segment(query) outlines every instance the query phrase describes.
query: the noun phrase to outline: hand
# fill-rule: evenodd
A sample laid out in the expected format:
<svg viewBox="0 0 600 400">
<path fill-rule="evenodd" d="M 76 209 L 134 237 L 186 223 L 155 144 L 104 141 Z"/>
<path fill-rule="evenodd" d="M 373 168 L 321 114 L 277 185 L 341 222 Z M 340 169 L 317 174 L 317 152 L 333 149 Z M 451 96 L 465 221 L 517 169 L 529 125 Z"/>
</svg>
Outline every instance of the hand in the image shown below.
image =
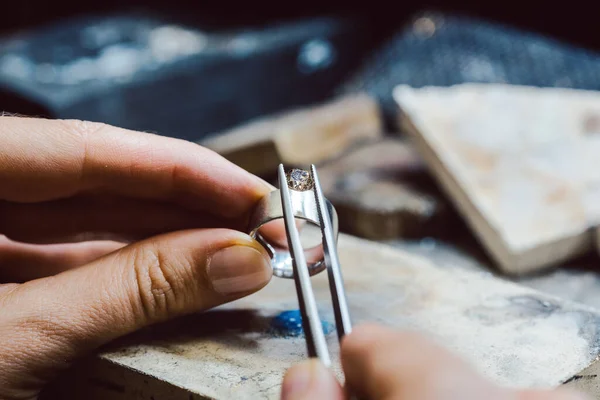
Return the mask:
<svg viewBox="0 0 600 400">
<path fill-rule="evenodd" d="M 586 400 L 582 395 L 561 389 L 553 391 L 533 390 L 516 391 L 496 386 L 476 373 L 471 367 L 455 355 L 414 333 L 398 332 L 375 325 L 367 325 L 355 328 L 352 333 L 343 339 L 341 346 L 341 359 L 346 381 L 346 388 L 359 399 L 372 400 L 471 400 Z M 282 400 L 316 400 L 320 399 L 337 400 L 347 399 L 346 394 L 331 372 L 316 360 L 310 360 L 290 368 L 283 380 Z"/>
<path fill-rule="evenodd" d="M 8 117 L 0 117 L 0 234 L 0 312 L 0 399 L 32 399 L 60 371 L 75 360 L 103 344 L 145 326 L 220 305 L 259 290 L 270 281 L 271 272 L 268 255 L 260 245 L 238 229 L 245 229 L 249 211 L 260 197 L 272 189 L 269 185 L 201 146 L 184 141 L 87 122 Z"/>
</svg>

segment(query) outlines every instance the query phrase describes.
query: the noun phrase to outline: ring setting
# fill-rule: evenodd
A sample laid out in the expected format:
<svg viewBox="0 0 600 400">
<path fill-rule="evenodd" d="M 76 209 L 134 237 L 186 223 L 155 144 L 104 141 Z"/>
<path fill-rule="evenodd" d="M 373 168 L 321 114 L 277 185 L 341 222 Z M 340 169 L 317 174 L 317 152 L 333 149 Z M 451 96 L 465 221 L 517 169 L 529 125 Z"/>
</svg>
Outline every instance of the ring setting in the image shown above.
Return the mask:
<svg viewBox="0 0 600 400">
<path fill-rule="evenodd" d="M 264 196 L 257 204 L 250 218 L 249 235 L 263 245 L 271 257 L 271 263 L 274 276 L 291 279 L 294 277 L 293 264 L 287 244 L 281 244 L 258 231 L 267 224 L 276 220 L 283 220 L 284 216 L 282 202 L 281 189 L 276 189 Z M 304 221 L 320 227 L 319 210 L 315 193 L 315 181 L 310 172 L 302 169 L 295 168 L 286 173 L 286 181 L 289 191 L 293 214 L 295 219 Z M 314 276 L 326 269 L 323 246 L 322 242 L 312 248 L 304 249 L 305 256 L 310 276 Z M 335 207 L 325 198 L 326 207 L 331 220 L 335 241 L 338 237 L 338 219 Z"/>
</svg>

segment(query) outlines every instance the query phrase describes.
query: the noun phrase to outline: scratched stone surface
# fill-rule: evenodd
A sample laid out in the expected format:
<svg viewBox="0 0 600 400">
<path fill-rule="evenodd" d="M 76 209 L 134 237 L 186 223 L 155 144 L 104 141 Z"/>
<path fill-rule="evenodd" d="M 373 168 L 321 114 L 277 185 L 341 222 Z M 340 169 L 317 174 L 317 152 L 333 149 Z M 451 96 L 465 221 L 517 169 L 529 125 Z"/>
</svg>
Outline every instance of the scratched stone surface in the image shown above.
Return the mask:
<svg viewBox="0 0 600 400">
<path fill-rule="evenodd" d="M 600 315 L 592 308 L 556 298 L 525 287 L 497 279 L 489 273 L 460 267 L 440 266 L 416 253 L 346 235 L 340 235 L 339 249 L 351 312 L 355 322 L 375 321 L 395 327 L 420 331 L 473 363 L 483 374 L 499 384 L 512 387 L 555 387 L 568 380 L 591 364 L 600 351 Z M 183 389 L 193 398 L 230 399 L 278 399 L 284 370 L 305 357 L 305 343 L 297 324 L 297 302 L 292 281 L 277 278 L 259 293 L 209 312 L 141 332 L 103 353 L 101 357 L 117 366 L 133 370 L 144 376 L 157 378 L 164 383 Z M 313 279 L 336 371 L 339 376 L 337 339 L 329 304 L 326 275 L 322 273 Z"/>
<path fill-rule="evenodd" d="M 439 268 L 450 269 L 464 269 L 476 272 L 484 272 L 494 276 L 498 279 L 509 281 L 521 285 L 568 300 L 583 304 L 600 310 L 600 273 L 597 268 L 598 262 L 597 256 L 593 254 L 583 257 L 551 270 L 538 274 L 519 276 L 507 275 L 491 267 L 489 259 L 473 237 L 459 233 L 452 240 L 438 237 L 426 237 L 411 240 L 399 239 L 380 241 L 412 254 L 427 258 Z"/>
<path fill-rule="evenodd" d="M 412 137 L 431 170 L 495 262 L 503 271 L 518 274 L 539 271 L 590 251 L 593 247 L 594 239 L 592 228 L 599 223 L 600 209 L 600 94 L 591 91 L 492 84 L 462 84 L 450 87 L 428 87 L 417 89 L 406 86 L 397 86 L 393 95 L 400 108 L 400 123 Z"/>
</svg>

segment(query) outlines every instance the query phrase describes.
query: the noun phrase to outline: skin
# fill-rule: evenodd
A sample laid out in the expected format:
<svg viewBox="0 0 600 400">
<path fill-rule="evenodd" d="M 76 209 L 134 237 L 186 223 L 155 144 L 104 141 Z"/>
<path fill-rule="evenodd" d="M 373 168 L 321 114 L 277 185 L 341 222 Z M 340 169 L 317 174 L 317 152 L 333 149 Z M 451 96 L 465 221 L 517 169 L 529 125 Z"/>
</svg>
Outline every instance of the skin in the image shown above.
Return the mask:
<svg viewBox="0 0 600 400">
<path fill-rule="evenodd" d="M 367 324 L 357 327 L 342 340 L 340 350 L 342 366 L 345 377 L 345 386 L 340 385 L 333 374 L 315 359 L 294 366 L 288 370 L 284 378 L 281 395 L 282 400 L 316 400 L 320 399 L 337 400 L 347 399 L 350 392 L 360 399 L 381 400 L 476 400 L 480 399 L 493 400 L 584 400 L 588 398 L 580 394 L 562 389 L 552 390 L 512 390 L 497 386 L 479 374 L 467 363 L 458 356 L 439 346 L 421 334 L 394 330 L 383 326 Z"/>
<path fill-rule="evenodd" d="M 184 141 L 85 121 L 26 118 L 0 116 L 0 350 L 0 399 L 35 399 L 46 384 L 74 362 L 108 342 L 142 328 L 188 314 L 200 312 L 237 299 L 261 289 L 271 280 L 268 255 L 258 243 L 244 233 L 252 207 L 273 187 L 203 147 Z M 342 360 L 349 387 L 364 398 L 381 399 L 536 399 L 561 400 L 581 398 L 565 392 L 515 392 L 499 389 L 481 378 L 459 359 L 415 334 L 391 331 L 377 326 L 358 327 L 342 344 Z M 292 367 L 283 381 L 282 396 L 286 399 L 343 399 L 344 391 L 332 375 L 317 362 L 311 361 Z M 280 226 L 264 233 L 277 241 L 284 232 Z"/>
<path fill-rule="evenodd" d="M 0 122 L 0 293 L 0 399 L 34 399 L 47 383 L 70 364 L 105 343 L 146 326 L 187 314 L 199 312 L 236 299 L 258 290 L 269 282 L 268 255 L 260 245 L 244 233 L 250 211 L 258 199 L 272 189 L 269 185 L 205 148 L 184 141 L 88 122 L 22 118 L 2 116 Z M 228 271 L 231 279 L 211 280 Z M 232 252 L 232 248 L 244 250 L 242 259 Z"/>
</svg>

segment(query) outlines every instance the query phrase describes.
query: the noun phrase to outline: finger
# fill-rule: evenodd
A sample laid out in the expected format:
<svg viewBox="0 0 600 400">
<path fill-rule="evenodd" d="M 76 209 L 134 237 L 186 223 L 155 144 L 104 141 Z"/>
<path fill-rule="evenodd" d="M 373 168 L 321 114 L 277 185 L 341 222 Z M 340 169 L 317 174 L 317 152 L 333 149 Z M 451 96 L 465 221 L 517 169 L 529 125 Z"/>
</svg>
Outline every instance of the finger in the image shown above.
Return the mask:
<svg viewBox="0 0 600 400">
<path fill-rule="evenodd" d="M 282 218 L 277 220 L 274 220 L 262 226 L 258 231 L 258 233 L 272 244 L 282 248 L 288 248 L 288 238 L 286 233 L 285 224 Z M 296 227 L 300 230 L 302 226 L 300 222 L 296 221 Z"/>
<path fill-rule="evenodd" d="M 84 192 L 100 192 L 118 194 L 133 197 L 172 201 L 193 209 L 204 209 L 225 217 L 238 217 L 246 213 L 257 200 L 271 189 L 269 185 L 215 153 L 196 144 L 187 141 L 123 129 L 103 124 L 69 120 L 50 120 L 34 118 L 20 118 L 3 116 L 0 121 L 0 198 L 17 202 L 37 202 L 68 197 Z"/>
<path fill-rule="evenodd" d="M 281 400 L 344 400 L 345 396 L 342 388 L 331 371 L 326 368 L 317 360 L 312 359 L 296 365 L 289 369 L 285 374 L 282 386 L 281 395 Z"/>
<path fill-rule="evenodd" d="M 196 230 L 171 233 L 133 244 L 99 259 L 83 267 L 67 271 L 53 277 L 23 283 L 0 300 L 6 312 L 0 313 L 0 347 L 4 350 L 0 356 L 0 389 L 5 385 L 20 386 L 33 384 L 22 380 L 29 376 L 49 377 L 50 372 L 71 362 L 77 357 L 102 344 L 146 326 L 172 318 L 214 307 L 252 293 L 267 284 L 271 277 L 271 269 L 267 253 L 259 244 L 240 232 L 228 230 Z"/>
<path fill-rule="evenodd" d="M 0 282 L 23 282 L 57 274 L 68 269 L 78 267 L 125 246 L 123 243 L 108 241 L 86 242 L 69 244 L 35 245 L 16 242 L 0 236 Z"/>
<path fill-rule="evenodd" d="M 477 373 L 471 366 L 456 355 L 417 334 L 409 332 L 399 332 L 376 325 L 366 325 L 358 327 L 342 341 L 341 356 L 348 389 L 362 397 L 372 399 L 409 399 L 438 400 L 452 399 L 537 400 L 586 400 L 584 396 L 578 393 L 563 390 L 551 391 L 530 390 L 526 391 L 515 391 L 497 386 Z"/>
<path fill-rule="evenodd" d="M 88 240 L 107 239 L 121 241 L 134 241 L 170 231 L 199 228 L 216 227 L 228 227 L 239 230 L 242 226 L 241 222 L 215 217 L 209 214 L 187 210 L 167 203 L 105 196 L 80 196 L 74 198 L 31 204 L 8 202 L 0 202 L 0 232 L 14 240 L 32 243 L 55 243 Z"/>
<path fill-rule="evenodd" d="M 462 399 L 515 400 L 515 396 L 506 390 L 493 385 L 481 377 L 467 364 L 455 355 L 414 333 L 392 331 L 382 327 L 367 325 L 358 327 L 342 341 L 341 356 L 348 389 L 361 397 L 371 399 L 407 399 L 440 400 Z"/>
</svg>

